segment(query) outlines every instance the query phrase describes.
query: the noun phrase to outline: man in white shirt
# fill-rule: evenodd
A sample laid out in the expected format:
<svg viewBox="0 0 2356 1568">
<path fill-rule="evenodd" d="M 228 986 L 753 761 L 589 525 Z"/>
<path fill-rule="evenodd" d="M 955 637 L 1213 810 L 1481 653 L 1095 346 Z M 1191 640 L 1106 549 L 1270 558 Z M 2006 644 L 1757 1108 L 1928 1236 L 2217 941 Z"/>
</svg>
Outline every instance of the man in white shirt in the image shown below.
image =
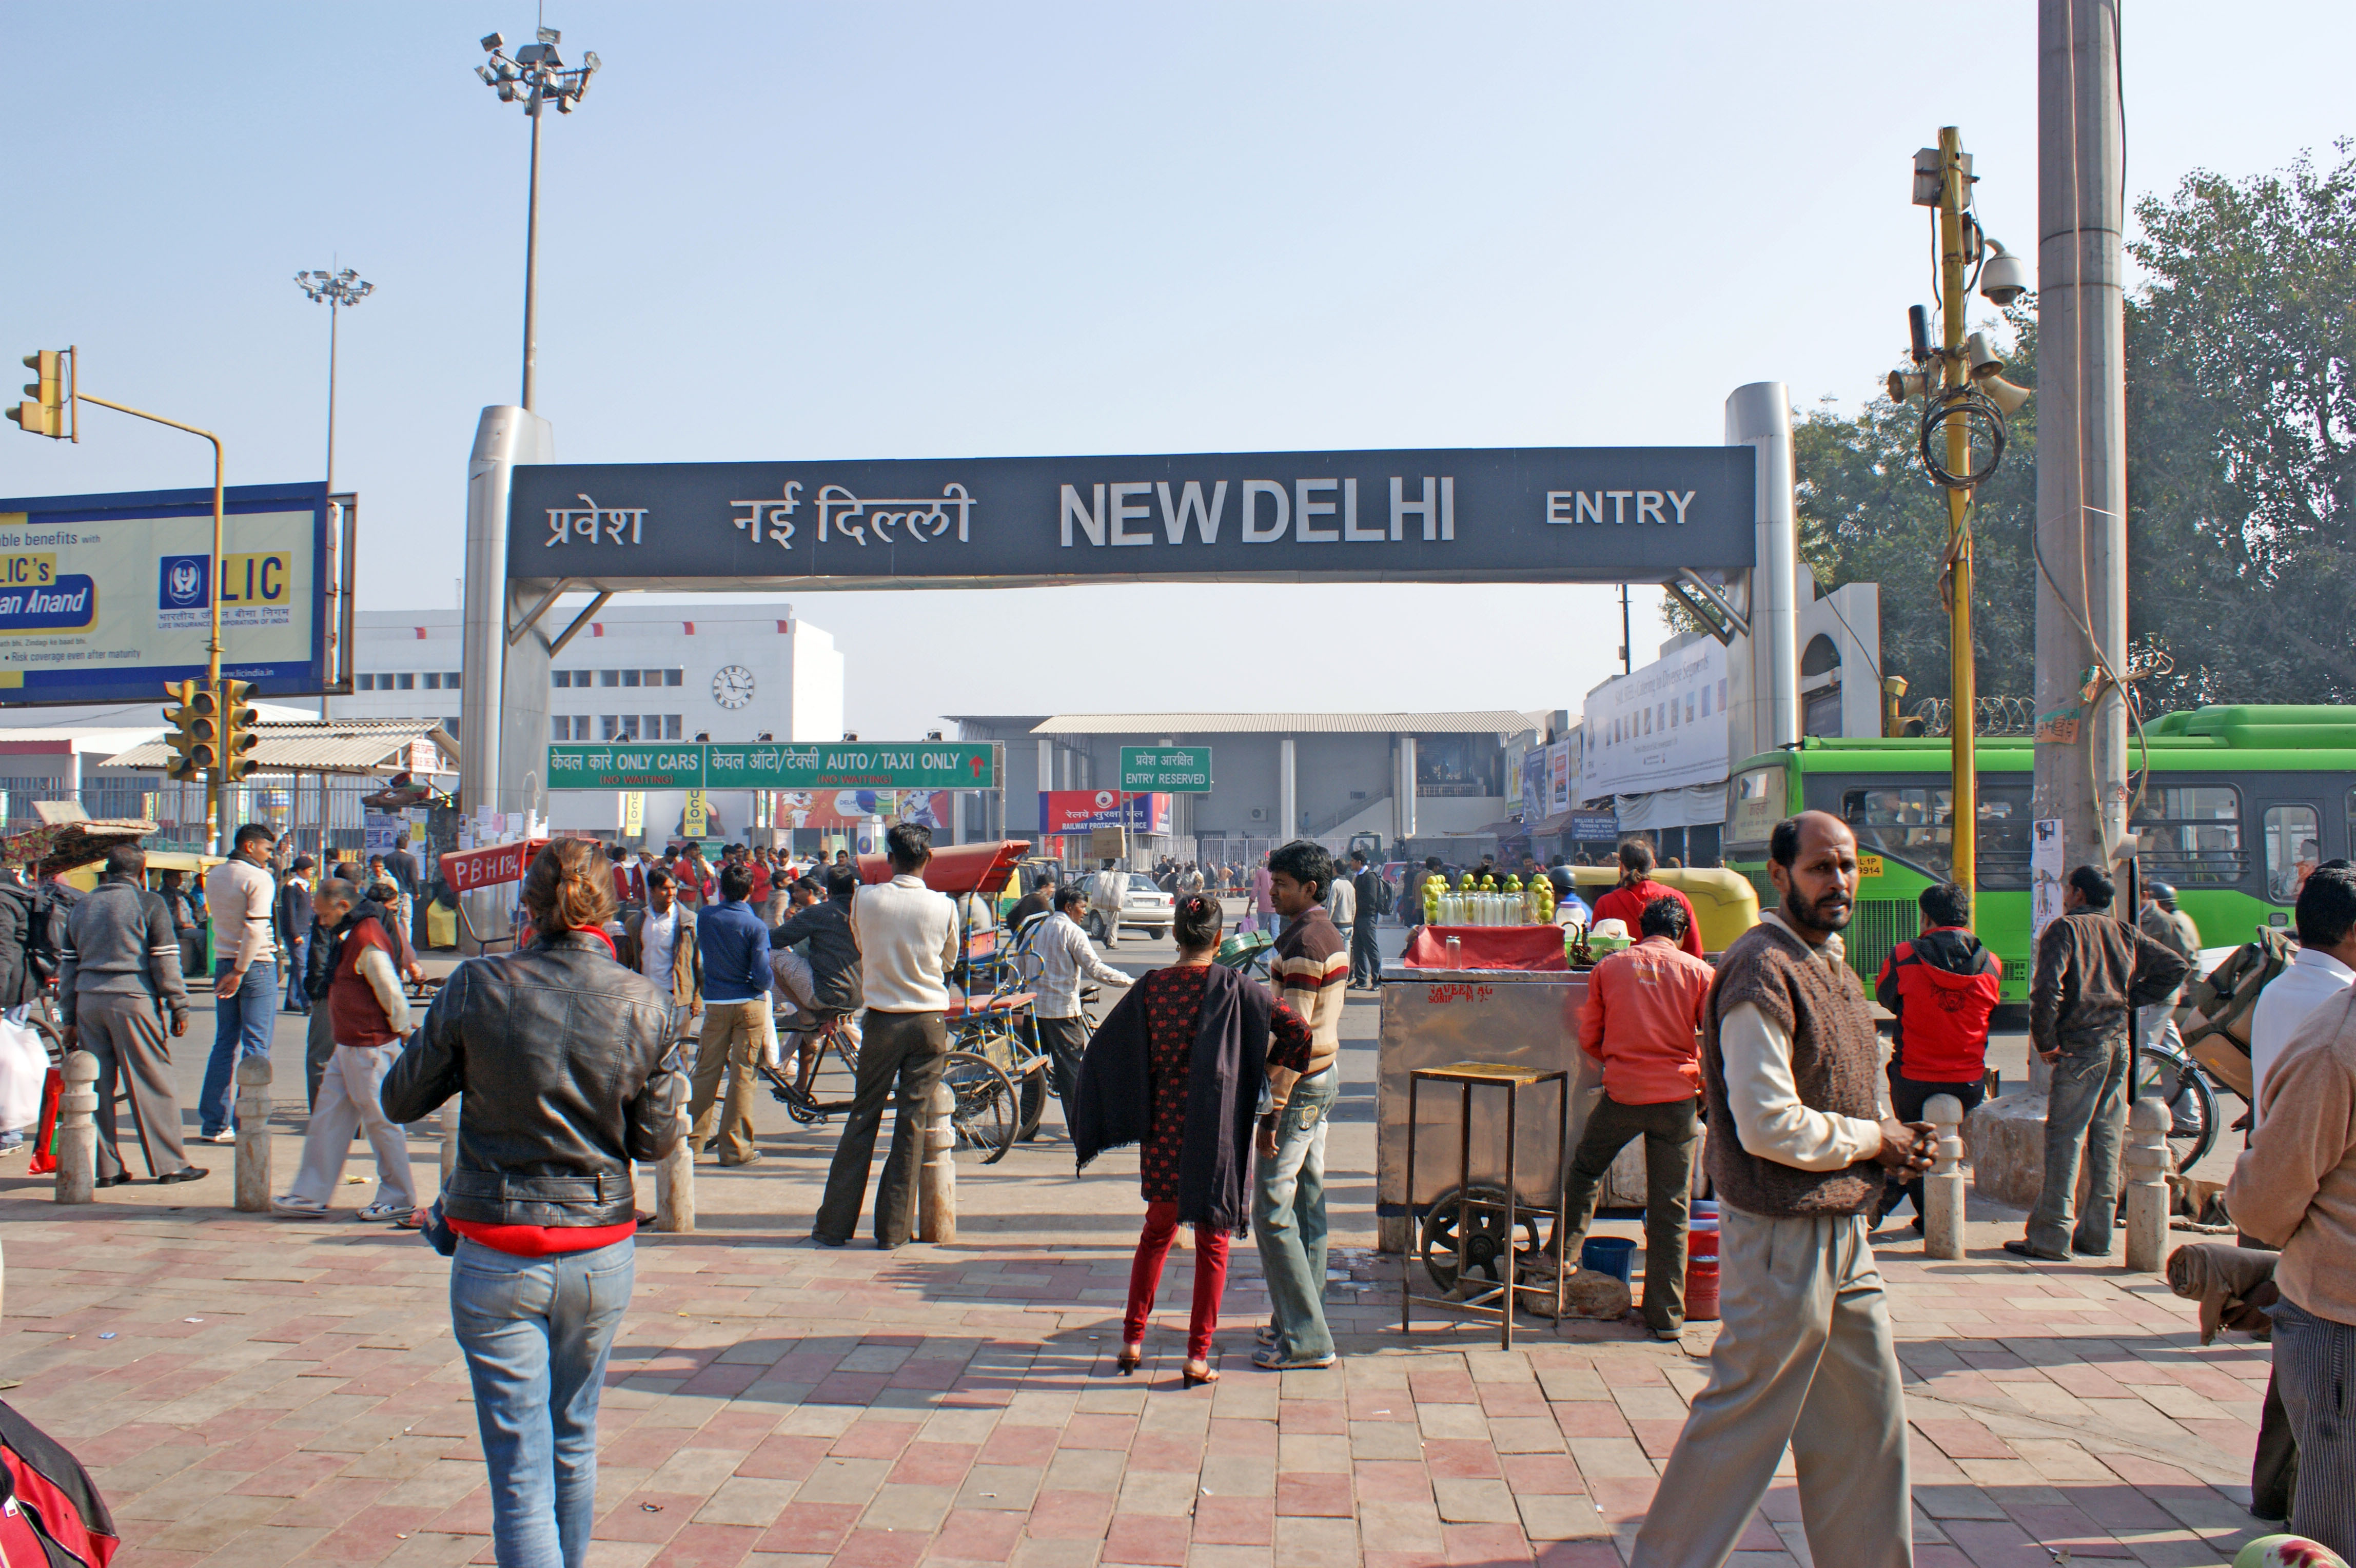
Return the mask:
<svg viewBox="0 0 2356 1568">
<path fill-rule="evenodd" d="M 875 1232 L 878 1245 L 887 1250 L 904 1245 L 915 1237 L 922 1121 L 949 1051 L 945 1015 L 950 998 L 947 976 L 958 961 L 958 914 L 948 896 L 926 889 L 921 875 L 931 855 L 929 829 L 904 822 L 889 829 L 885 843 L 894 875 L 889 883 L 860 886 L 851 904 L 851 928 L 861 952 L 866 1014 L 854 1094 L 815 1220 L 812 1239 L 826 1246 L 844 1246 L 859 1222 L 884 1103 L 896 1093 L 894 1133 L 876 1194 Z"/>
<path fill-rule="evenodd" d="M 279 973 L 273 915 L 277 883 L 267 865 L 275 837 L 265 824 L 249 822 L 237 829 L 231 856 L 206 874 L 206 899 L 213 925 L 216 959 L 216 1031 L 198 1098 L 200 1140 L 220 1143 L 234 1142 L 234 1068 L 242 1058 L 270 1056 L 278 1002 Z"/>
<path fill-rule="evenodd" d="M 694 1009 L 701 1004 L 701 972 L 694 914 L 679 902 L 673 877 L 658 867 L 645 873 L 645 906 L 624 916 L 624 941 L 617 954 L 623 961 L 669 992 L 677 1006 Z"/>
<path fill-rule="evenodd" d="M 1875 1089 L 1879 1055 L 1870 1006 L 1839 942 L 1852 912 L 1858 873 L 1855 835 L 1836 816 L 1813 811 L 1777 824 L 1771 840 L 1771 875 L 1783 904 L 1727 950 L 1706 1009 L 1701 1069 L 1709 1124 L 1706 1157 L 1721 1208 L 1722 1326 L 1711 1354 L 1710 1383 L 1697 1396 L 1634 1546 L 1633 1568 L 1675 1568 L 1728 1561 L 1790 1447 L 1810 1546 L 1816 1562 L 1850 1568 L 1912 1568 L 1905 1407 L 1883 1289 L 1868 1236 L 1885 1171 L 1916 1172 L 1929 1165 L 1932 1128 L 1879 1117 Z"/>
<path fill-rule="evenodd" d="M 1055 912 L 1033 927 L 1018 950 L 1025 983 L 1035 993 L 1034 1015 L 1041 1046 L 1050 1057 L 1049 1087 L 1061 1103 L 1068 1101 L 1089 1037 L 1079 996 L 1084 979 L 1102 984 L 1126 987 L 1132 977 L 1102 962 L 1078 920 L 1087 911 L 1090 899 L 1076 883 L 1064 885 L 1054 893 Z"/>
<path fill-rule="evenodd" d="M 2253 1137 L 2263 1123 L 2263 1090 L 2266 1076 L 2297 1030 L 2317 1008 L 2356 982 L 2356 927 L 2349 926 L 2345 911 L 2351 886 L 2356 886 L 2356 873 L 2336 863 L 2310 873 L 2298 896 L 2296 915 L 2300 947 L 2290 966 L 2265 986 L 2252 1015 L 2251 1036 Z"/>
<path fill-rule="evenodd" d="M 1112 861 L 1107 859 L 1090 880 L 1089 889 L 1091 908 L 1100 917 L 1104 929 L 1104 945 L 1108 950 L 1118 946 L 1119 920 L 1129 884 L 1129 874 L 1116 867 Z"/>
</svg>

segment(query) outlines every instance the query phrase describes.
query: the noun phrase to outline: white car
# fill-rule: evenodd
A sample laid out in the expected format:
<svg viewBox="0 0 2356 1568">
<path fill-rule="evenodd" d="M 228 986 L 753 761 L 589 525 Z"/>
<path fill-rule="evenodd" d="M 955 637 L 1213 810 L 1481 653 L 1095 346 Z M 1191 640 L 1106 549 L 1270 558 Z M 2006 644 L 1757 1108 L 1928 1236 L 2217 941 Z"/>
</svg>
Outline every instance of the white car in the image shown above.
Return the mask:
<svg viewBox="0 0 2356 1568">
<path fill-rule="evenodd" d="M 1130 872 L 1119 918 L 1121 928 L 1143 928 L 1165 937 L 1171 932 L 1174 920 L 1174 899 L 1155 886 L 1149 876 Z M 1106 912 L 1092 907 L 1089 912 L 1091 935 L 1103 938 Z"/>
</svg>

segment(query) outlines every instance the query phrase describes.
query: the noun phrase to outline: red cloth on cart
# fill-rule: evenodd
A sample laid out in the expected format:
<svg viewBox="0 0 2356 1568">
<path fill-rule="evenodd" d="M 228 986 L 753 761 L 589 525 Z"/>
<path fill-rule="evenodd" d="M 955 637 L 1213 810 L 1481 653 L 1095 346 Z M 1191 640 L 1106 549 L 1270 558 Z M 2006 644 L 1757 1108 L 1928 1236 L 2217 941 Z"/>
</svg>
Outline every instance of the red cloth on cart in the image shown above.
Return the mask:
<svg viewBox="0 0 2356 1568">
<path fill-rule="evenodd" d="M 1400 961 L 1407 968 L 1451 968 L 1447 943 L 1451 937 L 1461 940 L 1461 961 L 1455 967 L 1480 969 L 1562 971 L 1569 968 L 1564 949 L 1562 929 L 1555 925 L 1494 927 L 1422 927 L 1411 939 Z"/>
<path fill-rule="evenodd" d="M 54 1172 L 58 1165 L 54 1139 L 62 1084 L 60 1069 L 52 1067 L 48 1069 L 43 1087 L 37 1127 L 28 1165 L 28 1174 L 37 1175 Z"/>
</svg>

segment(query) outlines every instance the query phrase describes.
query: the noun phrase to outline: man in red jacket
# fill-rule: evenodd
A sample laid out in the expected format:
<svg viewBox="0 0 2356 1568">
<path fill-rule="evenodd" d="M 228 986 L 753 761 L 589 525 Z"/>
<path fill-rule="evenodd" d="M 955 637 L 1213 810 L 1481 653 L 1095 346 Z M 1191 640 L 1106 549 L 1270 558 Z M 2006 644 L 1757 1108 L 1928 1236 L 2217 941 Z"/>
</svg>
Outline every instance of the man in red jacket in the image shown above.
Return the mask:
<svg viewBox="0 0 2356 1568">
<path fill-rule="evenodd" d="M 1645 909 L 1655 898 L 1670 897 L 1683 907 L 1686 917 L 1685 931 L 1678 943 L 1685 951 L 1697 959 L 1705 956 L 1695 911 L 1687 897 L 1680 891 L 1651 880 L 1650 875 L 1655 865 L 1654 847 L 1649 841 L 1639 837 L 1620 845 L 1618 855 L 1620 868 L 1619 886 L 1594 902 L 1595 920 L 1620 918 L 1630 931 L 1638 930 Z"/>
<path fill-rule="evenodd" d="M 1699 1134 L 1697 1034 L 1716 972 L 1707 962 L 1680 950 L 1679 941 L 1689 929 L 1686 906 L 1665 896 L 1647 905 L 1639 916 L 1642 941 L 1596 963 L 1579 1025 L 1581 1049 L 1602 1065 L 1603 1093 L 1589 1114 L 1574 1156 L 1565 1201 L 1570 1255 L 1577 1256 L 1602 1180 L 1626 1143 L 1642 1134 L 1647 1168 L 1646 1264 L 1643 1313 L 1656 1338 L 1676 1339 L 1684 1328 L 1684 1283 L 1692 1167 Z"/>
<path fill-rule="evenodd" d="M 1980 1102 L 1985 1094 L 1985 1063 L 1990 1017 L 2000 993 L 2001 961 L 1971 934 L 1969 893 L 1951 882 L 1924 888 L 1919 897 L 1923 928 L 1919 938 L 1899 944 L 1881 966 L 1875 998 L 1897 1016 L 1896 1045 L 1888 1067 L 1893 1114 L 1901 1121 L 1920 1122 L 1928 1099 L 1938 1094 L 1955 1095 L 1966 1113 Z M 1877 1225 L 1905 1197 L 1914 1203 L 1913 1230 L 1922 1230 L 1923 1186 L 1919 1175 L 1902 1183 L 1892 1172 L 1877 1211 Z"/>
</svg>

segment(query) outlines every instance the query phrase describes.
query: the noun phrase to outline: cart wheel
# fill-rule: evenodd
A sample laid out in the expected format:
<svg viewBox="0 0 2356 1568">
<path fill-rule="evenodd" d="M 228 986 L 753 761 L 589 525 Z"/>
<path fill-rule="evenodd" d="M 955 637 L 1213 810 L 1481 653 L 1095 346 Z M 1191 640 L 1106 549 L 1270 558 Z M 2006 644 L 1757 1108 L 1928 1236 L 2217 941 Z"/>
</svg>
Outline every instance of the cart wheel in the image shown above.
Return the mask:
<svg viewBox="0 0 2356 1568">
<path fill-rule="evenodd" d="M 1428 1208 L 1420 1229 L 1420 1249 L 1427 1273 L 1443 1292 L 1454 1290 L 1457 1282 L 1459 1210 L 1457 1189 L 1451 1188 L 1435 1197 Z M 1507 1249 L 1504 1213 L 1497 1210 L 1476 1208 L 1471 1211 L 1464 1250 L 1468 1268 L 1485 1275 L 1493 1284 L 1505 1283 L 1499 1262 Z M 1516 1220 L 1527 1244 L 1515 1249 L 1517 1257 L 1536 1256 L 1541 1248 L 1536 1215 L 1517 1214 Z M 1502 1203 L 1506 1196 L 1502 1188 L 1476 1184 L 1469 1189 L 1472 1198 Z"/>
<path fill-rule="evenodd" d="M 970 1052 L 954 1051 L 948 1056 L 944 1078 L 953 1095 L 952 1123 L 961 1146 L 981 1153 L 984 1164 L 996 1164 L 1012 1148 L 1020 1117 L 1016 1089 L 1006 1074 L 988 1058 Z"/>
</svg>

